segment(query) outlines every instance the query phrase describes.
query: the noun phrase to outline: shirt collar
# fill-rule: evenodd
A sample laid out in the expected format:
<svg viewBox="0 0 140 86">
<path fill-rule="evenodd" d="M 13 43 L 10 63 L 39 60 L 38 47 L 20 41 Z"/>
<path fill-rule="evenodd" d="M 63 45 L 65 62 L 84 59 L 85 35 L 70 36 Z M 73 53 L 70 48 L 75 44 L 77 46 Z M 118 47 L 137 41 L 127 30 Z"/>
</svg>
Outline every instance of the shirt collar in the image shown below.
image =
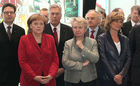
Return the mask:
<svg viewBox="0 0 140 86">
<path fill-rule="evenodd" d="M 4 22 L 3 23 L 5 28 L 6 28 L 6 30 L 9 25 Z M 10 25 L 12 30 L 13 27 L 13 24 Z"/>
<path fill-rule="evenodd" d="M 60 23 L 55 27 L 50 23 L 52 30 L 53 32 L 54 28 L 57 28 L 57 31 L 61 30 L 60 29 Z"/>
<path fill-rule="evenodd" d="M 135 22 L 131 20 L 132 27 L 135 26 L 136 23 Z"/>
<path fill-rule="evenodd" d="M 97 32 L 99 28 L 98 25 L 94 30 L 94 32 Z M 89 26 L 89 30 L 91 33 L 92 30 Z"/>
</svg>

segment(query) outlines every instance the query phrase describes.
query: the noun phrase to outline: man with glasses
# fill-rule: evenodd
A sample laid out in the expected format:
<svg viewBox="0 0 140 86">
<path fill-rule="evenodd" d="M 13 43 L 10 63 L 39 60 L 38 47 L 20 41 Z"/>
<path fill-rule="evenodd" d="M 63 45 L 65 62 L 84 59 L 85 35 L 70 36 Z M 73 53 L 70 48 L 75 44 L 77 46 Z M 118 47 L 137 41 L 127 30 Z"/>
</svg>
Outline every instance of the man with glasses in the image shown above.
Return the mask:
<svg viewBox="0 0 140 86">
<path fill-rule="evenodd" d="M 20 69 L 18 61 L 18 47 L 19 41 L 21 36 L 25 34 L 24 29 L 15 24 L 13 24 L 14 20 L 16 16 L 16 8 L 13 4 L 9 3 L 7 3 L 3 5 L 2 10 L 2 15 L 3 21 L 4 22 L 0 23 L 0 56 L 1 54 L 0 59 L 0 86 L 18 86 L 20 73 Z"/>
</svg>

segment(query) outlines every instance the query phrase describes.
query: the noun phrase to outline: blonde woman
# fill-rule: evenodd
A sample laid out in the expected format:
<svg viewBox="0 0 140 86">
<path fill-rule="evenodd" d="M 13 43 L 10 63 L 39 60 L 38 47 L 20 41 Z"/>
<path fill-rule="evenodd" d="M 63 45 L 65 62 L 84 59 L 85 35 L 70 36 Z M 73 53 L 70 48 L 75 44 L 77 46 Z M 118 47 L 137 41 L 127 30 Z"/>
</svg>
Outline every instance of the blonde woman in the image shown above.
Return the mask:
<svg viewBox="0 0 140 86">
<path fill-rule="evenodd" d="M 100 59 L 100 66 L 99 77 L 101 86 L 124 86 L 124 82 L 123 82 L 125 78 L 129 67 L 130 61 L 130 52 L 128 38 L 122 35 L 118 32 L 121 28 L 123 24 L 124 17 L 121 13 L 117 12 L 111 12 L 107 17 L 105 23 L 105 28 L 107 32 L 100 35 L 98 39 L 98 43 Z"/>
<path fill-rule="evenodd" d="M 80 17 L 77 17 L 72 20 L 72 29 L 74 34 L 74 38 L 71 39 L 65 42 L 64 53 L 62 59 L 62 63 L 65 69 L 64 77 L 65 85 L 66 86 L 95 86 L 96 82 L 97 75 L 96 70 L 95 64 L 99 59 L 97 47 L 97 43 L 96 40 L 85 36 L 85 33 L 87 29 L 87 22 L 84 18 Z"/>
</svg>

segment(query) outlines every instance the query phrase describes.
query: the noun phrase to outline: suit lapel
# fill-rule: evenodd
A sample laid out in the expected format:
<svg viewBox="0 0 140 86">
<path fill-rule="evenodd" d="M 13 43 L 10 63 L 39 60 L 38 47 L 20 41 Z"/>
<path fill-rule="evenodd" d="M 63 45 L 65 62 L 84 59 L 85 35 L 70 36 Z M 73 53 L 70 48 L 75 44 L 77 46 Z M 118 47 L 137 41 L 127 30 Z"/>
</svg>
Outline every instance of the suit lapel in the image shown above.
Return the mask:
<svg viewBox="0 0 140 86">
<path fill-rule="evenodd" d="M 16 27 L 14 23 L 13 25 L 11 37 L 10 41 L 11 40 L 12 41 L 16 36 L 17 38 L 18 33 L 15 32 L 19 29 L 17 28 Z"/>
<path fill-rule="evenodd" d="M 100 27 L 98 26 L 99 27 L 96 37 L 96 40 L 98 36 L 102 33 L 103 33 Z"/>
<path fill-rule="evenodd" d="M 9 40 L 9 38 L 5 28 L 3 22 L 0 24 L 0 34 L 3 34 L 1 35 L 4 39 L 5 40 Z"/>
<path fill-rule="evenodd" d="M 129 27 L 132 27 L 132 24 L 130 20 L 129 23 Z"/>
<path fill-rule="evenodd" d="M 57 44 L 55 39 L 53 31 L 52 32 L 52 28 L 50 24 L 50 23 L 46 25 L 44 31 L 46 33 L 53 36 L 55 41 L 56 48 L 57 48 Z"/>
<path fill-rule="evenodd" d="M 119 54 L 115 44 L 114 43 L 114 42 L 109 31 L 107 33 L 107 38 L 109 42 L 113 47 L 115 51 L 117 56 L 119 56 Z"/>
<path fill-rule="evenodd" d="M 64 39 L 64 37 L 65 29 L 61 29 L 64 28 L 62 24 L 60 24 L 60 38 L 58 47 L 60 44 Z"/>
<path fill-rule="evenodd" d="M 85 33 L 85 36 L 89 37 L 89 27 Z"/>
<path fill-rule="evenodd" d="M 44 31 L 51 35 L 54 36 L 50 23 L 46 26 L 46 28 L 45 28 L 46 31 Z M 47 29 L 47 30 L 46 29 Z"/>
</svg>

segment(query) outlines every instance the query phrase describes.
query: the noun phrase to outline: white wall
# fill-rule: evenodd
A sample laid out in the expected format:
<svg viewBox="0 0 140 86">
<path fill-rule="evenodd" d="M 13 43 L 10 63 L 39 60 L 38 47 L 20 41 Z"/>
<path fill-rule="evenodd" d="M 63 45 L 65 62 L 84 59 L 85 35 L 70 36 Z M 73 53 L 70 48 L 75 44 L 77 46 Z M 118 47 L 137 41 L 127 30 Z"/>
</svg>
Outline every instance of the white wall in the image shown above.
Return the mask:
<svg viewBox="0 0 140 86">
<path fill-rule="evenodd" d="M 125 14 L 125 18 L 126 20 L 131 11 L 131 7 L 134 5 L 140 5 L 140 0 L 109 0 L 109 5 L 111 6 L 107 6 L 111 8 L 108 8 L 108 12 L 110 12 L 115 8 L 122 8 Z"/>
</svg>

